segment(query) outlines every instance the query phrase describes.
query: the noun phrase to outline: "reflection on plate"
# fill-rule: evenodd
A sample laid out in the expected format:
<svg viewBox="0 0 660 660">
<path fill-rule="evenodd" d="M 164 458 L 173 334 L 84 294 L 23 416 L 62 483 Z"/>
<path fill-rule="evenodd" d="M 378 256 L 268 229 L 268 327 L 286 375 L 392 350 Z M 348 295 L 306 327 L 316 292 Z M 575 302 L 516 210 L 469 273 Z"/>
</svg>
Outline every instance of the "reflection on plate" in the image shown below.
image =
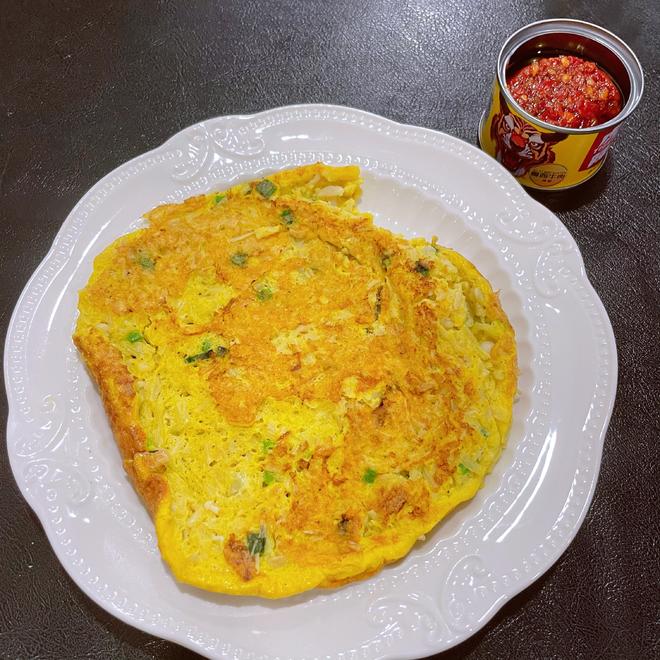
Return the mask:
<svg viewBox="0 0 660 660">
<path fill-rule="evenodd" d="M 400 125 L 361 111 L 332 106 L 308 105 L 271 110 L 254 116 L 216 118 L 185 129 L 162 146 L 118 168 L 93 187 L 66 219 L 51 251 L 26 287 L 12 318 L 6 342 L 5 373 L 9 400 L 8 449 L 16 481 L 42 522 L 58 558 L 77 584 L 99 605 L 131 625 L 189 647 L 211 657 L 349 657 L 419 657 L 440 651 L 460 642 L 484 625 L 504 602 L 530 584 L 556 560 L 575 535 L 590 503 L 616 387 L 616 352 L 609 319 L 586 278 L 577 245 L 556 217 L 532 200 L 506 171 L 478 149 L 438 132 Z M 274 603 L 209 594 L 175 584 L 158 555 L 151 521 L 126 478 L 98 396 L 71 342 L 78 291 L 89 278 L 93 256 L 118 236 L 140 225 L 140 215 L 162 201 L 175 201 L 263 173 L 319 160 L 332 164 L 358 163 L 366 174 L 362 207 L 374 211 L 377 223 L 406 235 L 438 235 L 440 243 L 459 249 L 502 293 L 501 302 L 517 333 L 520 369 L 520 394 L 507 449 L 477 496 L 452 514 L 409 555 L 372 578 L 334 591 L 317 591 Z"/>
</svg>

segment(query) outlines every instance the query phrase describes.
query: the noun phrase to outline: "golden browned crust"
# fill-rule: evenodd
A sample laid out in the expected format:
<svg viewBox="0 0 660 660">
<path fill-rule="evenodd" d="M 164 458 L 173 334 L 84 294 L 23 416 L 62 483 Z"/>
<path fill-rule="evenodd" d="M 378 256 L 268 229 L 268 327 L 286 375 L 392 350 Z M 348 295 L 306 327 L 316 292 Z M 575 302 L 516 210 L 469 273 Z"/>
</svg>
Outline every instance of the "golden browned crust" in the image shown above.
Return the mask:
<svg viewBox="0 0 660 660">
<path fill-rule="evenodd" d="M 152 452 L 147 451 L 145 433 L 131 414 L 135 398 L 134 379 L 122 361 L 120 352 L 99 332 L 92 330 L 84 334 L 75 334 L 73 338 L 76 346 L 83 356 L 85 364 L 96 383 L 118 447 L 122 457 L 125 470 L 152 515 L 167 492 L 167 482 L 163 475 L 163 464 L 162 455 L 152 456 Z"/>
</svg>

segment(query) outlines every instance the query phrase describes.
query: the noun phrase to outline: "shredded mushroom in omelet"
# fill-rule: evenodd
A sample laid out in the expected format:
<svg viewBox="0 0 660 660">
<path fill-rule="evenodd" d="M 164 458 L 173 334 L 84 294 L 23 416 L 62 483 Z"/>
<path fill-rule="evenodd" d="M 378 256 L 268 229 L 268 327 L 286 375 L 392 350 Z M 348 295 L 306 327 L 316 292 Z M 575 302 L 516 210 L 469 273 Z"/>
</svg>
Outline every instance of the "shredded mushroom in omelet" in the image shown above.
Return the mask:
<svg viewBox="0 0 660 660">
<path fill-rule="evenodd" d="M 499 456 L 510 424 L 517 377 L 515 335 L 488 281 L 460 254 L 424 239 L 407 240 L 373 225 L 371 216 L 356 209 L 361 183 L 359 168 L 316 164 L 285 171 L 226 190 L 155 208 L 147 216 L 149 227 L 120 238 L 96 258 L 92 277 L 81 294 L 74 340 L 98 386 L 129 476 L 154 517 L 161 552 L 177 579 L 211 591 L 279 598 L 320 586 L 332 587 L 366 576 L 404 555 L 455 506 L 473 496 Z"/>
</svg>

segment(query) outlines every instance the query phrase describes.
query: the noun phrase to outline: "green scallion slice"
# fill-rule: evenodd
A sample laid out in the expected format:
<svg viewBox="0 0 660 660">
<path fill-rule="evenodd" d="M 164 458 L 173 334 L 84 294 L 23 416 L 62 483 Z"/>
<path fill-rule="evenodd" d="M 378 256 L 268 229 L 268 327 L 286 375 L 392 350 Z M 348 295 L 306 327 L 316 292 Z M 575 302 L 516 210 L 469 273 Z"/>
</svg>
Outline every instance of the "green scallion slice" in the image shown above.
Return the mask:
<svg viewBox="0 0 660 660">
<path fill-rule="evenodd" d="M 146 255 L 139 255 L 138 260 L 139 265 L 145 269 L 152 270 L 155 266 L 155 261 L 150 257 Z"/>
<path fill-rule="evenodd" d="M 430 266 L 422 261 L 417 261 L 414 268 L 415 271 L 424 277 L 428 277 L 430 270 Z"/>
<path fill-rule="evenodd" d="M 261 555 L 265 552 L 266 540 L 265 532 L 263 529 L 258 532 L 251 532 L 247 534 L 246 542 L 248 550 L 252 556 Z"/>
<path fill-rule="evenodd" d="M 247 254 L 240 252 L 236 252 L 238 253 L 233 254 L 230 258 L 231 263 L 239 267 L 243 267 L 247 264 L 248 256 Z"/>
<path fill-rule="evenodd" d="M 258 183 L 255 187 L 258 192 L 265 198 L 268 198 L 272 196 L 276 189 L 276 187 L 269 179 L 264 179 Z"/>
<path fill-rule="evenodd" d="M 261 301 L 265 301 L 270 300 L 273 296 L 273 292 L 271 288 L 268 284 L 264 283 L 259 283 L 255 288 L 257 298 Z"/>
<path fill-rule="evenodd" d="M 209 350 L 193 355 L 184 357 L 184 361 L 187 363 L 194 363 L 194 362 L 211 358 L 214 354 L 214 351 L 211 349 L 207 349 Z"/>
<path fill-rule="evenodd" d="M 376 470 L 372 468 L 367 468 L 362 476 L 362 480 L 364 483 L 371 484 L 376 480 L 377 474 Z"/>
</svg>

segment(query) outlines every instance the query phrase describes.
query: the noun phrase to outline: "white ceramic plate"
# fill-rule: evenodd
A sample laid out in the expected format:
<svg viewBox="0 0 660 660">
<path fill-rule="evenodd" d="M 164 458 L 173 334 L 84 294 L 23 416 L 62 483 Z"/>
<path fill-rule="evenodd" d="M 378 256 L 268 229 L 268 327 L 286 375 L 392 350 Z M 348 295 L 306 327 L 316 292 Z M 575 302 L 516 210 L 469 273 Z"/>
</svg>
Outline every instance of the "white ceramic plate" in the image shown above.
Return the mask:
<svg viewBox="0 0 660 660">
<path fill-rule="evenodd" d="M 4 366 L 9 401 L 8 450 L 17 484 L 40 519 L 59 560 L 81 589 L 102 607 L 127 623 L 212 657 L 251 658 L 385 658 L 426 656 L 462 641 L 484 625 L 502 605 L 548 569 L 573 539 L 589 506 L 598 473 L 603 441 L 615 397 L 617 362 L 613 334 L 604 308 L 587 280 L 576 242 L 556 217 L 531 199 L 501 165 L 474 147 L 440 132 L 401 125 L 364 112 L 335 106 L 309 105 L 276 109 L 252 116 L 216 118 L 187 128 L 160 147 L 125 164 L 97 183 L 79 202 L 64 223 L 51 250 L 26 287 L 16 307 L 7 336 Z M 365 175 L 362 209 L 373 211 L 379 224 L 407 235 L 439 236 L 440 242 L 462 251 L 501 292 L 502 303 L 517 332 L 521 388 L 507 449 L 479 495 L 455 512 L 406 557 L 370 579 L 331 591 L 317 591 L 276 602 L 213 595 L 175 583 L 159 556 L 151 520 L 126 478 L 98 395 L 72 344 L 78 290 L 88 281 L 94 256 L 117 237 L 141 225 L 140 215 L 161 202 L 178 200 L 275 170 L 321 160 L 331 164 L 359 164 Z"/>
</svg>

